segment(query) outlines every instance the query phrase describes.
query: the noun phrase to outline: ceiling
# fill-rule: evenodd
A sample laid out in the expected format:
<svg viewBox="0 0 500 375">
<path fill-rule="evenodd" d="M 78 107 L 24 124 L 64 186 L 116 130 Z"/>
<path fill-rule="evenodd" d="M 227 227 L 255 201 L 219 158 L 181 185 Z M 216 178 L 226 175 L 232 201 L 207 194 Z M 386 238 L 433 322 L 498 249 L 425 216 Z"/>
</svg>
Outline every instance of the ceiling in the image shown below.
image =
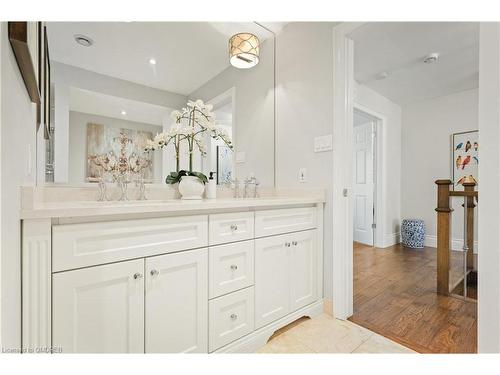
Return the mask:
<svg viewBox="0 0 500 375">
<path fill-rule="evenodd" d="M 424 100 L 478 87 L 479 55 L 479 24 L 471 22 L 370 22 L 353 31 L 350 36 L 354 41 L 354 73 L 356 81 L 367 86 L 400 105 L 415 101 Z M 430 64 L 423 63 L 424 56 L 434 52 L 439 53 L 439 60 Z M 380 78 L 383 72 L 387 73 L 387 78 Z"/>
<path fill-rule="evenodd" d="M 245 31 L 254 33 L 263 41 L 273 34 L 253 22 L 239 23 L 199 22 L 48 22 L 47 27 L 51 60 L 152 87 L 184 95 L 188 95 L 229 66 L 228 55 L 228 40 L 234 33 Z M 95 43 L 87 48 L 78 44 L 74 40 L 74 34 L 82 34 L 91 38 Z M 264 25 L 273 31 L 283 27 L 283 23 L 268 23 Z M 148 61 L 153 57 L 156 61 L 156 65 L 151 65 Z"/>
<path fill-rule="evenodd" d="M 70 92 L 69 106 L 71 111 L 87 113 L 124 120 L 137 122 L 161 126 L 165 118 L 169 118 L 172 109 L 160 106 L 113 96 L 77 88 L 71 87 Z"/>
</svg>

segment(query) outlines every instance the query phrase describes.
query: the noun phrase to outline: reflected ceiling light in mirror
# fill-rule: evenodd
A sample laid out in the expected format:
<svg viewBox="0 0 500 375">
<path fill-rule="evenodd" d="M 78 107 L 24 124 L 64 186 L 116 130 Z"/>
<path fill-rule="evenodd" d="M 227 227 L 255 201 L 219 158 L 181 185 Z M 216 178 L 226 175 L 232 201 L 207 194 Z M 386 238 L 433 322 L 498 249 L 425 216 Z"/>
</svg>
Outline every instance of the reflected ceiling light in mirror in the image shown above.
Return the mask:
<svg viewBox="0 0 500 375">
<path fill-rule="evenodd" d="M 254 34 L 248 33 L 239 33 L 232 36 L 229 41 L 229 51 L 230 63 L 235 67 L 241 69 L 247 69 L 253 67 L 259 63 L 260 44 L 259 39 Z"/>
<path fill-rule="evenodd" d="M 156 65 L 156 59 L 152 58 L 149 59 L 149 64 L 154 65 Z"/>
<path fill-rule="evenodd" d="M 94 43 L 92 39 L 90 37 L 80 34 L 75 34 L 74 37 L 75 41 L 79 44 L 86 47 L 90 47 Z"/>
<path fill-rule="evenodd" d="M 121 111 L 121 115 L 126 116 L 127 112 L 123 110 Z"/>
</svg>

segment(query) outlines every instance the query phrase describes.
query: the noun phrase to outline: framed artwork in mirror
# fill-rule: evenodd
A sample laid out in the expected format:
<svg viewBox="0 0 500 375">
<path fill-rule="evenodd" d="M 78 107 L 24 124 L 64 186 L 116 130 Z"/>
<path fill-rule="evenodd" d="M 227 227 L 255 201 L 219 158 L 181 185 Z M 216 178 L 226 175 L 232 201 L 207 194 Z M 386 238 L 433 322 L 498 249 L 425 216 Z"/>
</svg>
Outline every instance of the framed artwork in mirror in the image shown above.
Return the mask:
<svg viewBox="0 0 500 375">
<path fill-rule="evenodd" d="M 472 176 L 477 183 L 478 181 L 479 149 L 479 143 L 478 130 L 462 132 L 452 134 L 452 174 L 453 190 L 463 190 L 462 183 L 465 177 Z"/>
</svg>

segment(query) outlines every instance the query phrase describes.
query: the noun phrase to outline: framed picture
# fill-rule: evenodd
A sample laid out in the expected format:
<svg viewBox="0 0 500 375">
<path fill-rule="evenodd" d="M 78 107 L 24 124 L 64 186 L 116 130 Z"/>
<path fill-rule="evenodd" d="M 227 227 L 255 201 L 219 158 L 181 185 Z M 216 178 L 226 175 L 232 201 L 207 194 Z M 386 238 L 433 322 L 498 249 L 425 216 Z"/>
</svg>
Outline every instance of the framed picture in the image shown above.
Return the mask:
<svg viewBox="0 0 500 375">
<path fill-rule="evenodd" d="M 479 148 L 478 130 L 456 133 L 452 134 L 452 174 L 453 190 L 463 190 L 462 182 L 465 177 L 471 176 L 478 182 Z"/>
<path fill-rule="evenodd" d="M 41 113 L 42 107 L 41 98 L 42 90 L 41 59 L 42 55 L 41 32 L 41 22 L 8 22 L 8 37 L 18 66 L 26 88 L 31 101 L 37 105 L 36 124 L 37 131 L 41 122 Z"/>
<path fill-rule="evenodd" d="M 229 147 L 225 146 L 217 146 L 217 168 L 216 172 L 217 184 L 230 183 L 233 177 L 233 162 L 232 164 L 233 151 Z"/>
</svg>

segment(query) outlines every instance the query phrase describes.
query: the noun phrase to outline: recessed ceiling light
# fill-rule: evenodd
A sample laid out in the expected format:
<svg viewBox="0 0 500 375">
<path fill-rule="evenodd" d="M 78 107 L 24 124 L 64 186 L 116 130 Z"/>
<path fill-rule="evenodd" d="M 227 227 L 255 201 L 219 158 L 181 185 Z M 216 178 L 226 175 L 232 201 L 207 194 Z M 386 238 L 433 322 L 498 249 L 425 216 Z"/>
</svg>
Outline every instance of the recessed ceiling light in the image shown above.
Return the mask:
<svg viewBox="0 0 500 375">
<path fill-rule="evenodd" d="M 152 65 L 156 65 L 156 60 L 153 58 L 152 57 L 149 61 L 150 64 Z"/>
<path fill-rule="evenodd" d="M 434 62 L 438 60 L 439 56 L 439 54 L 437 53 L 432 53 L 424 57 L 423 62 L 427 64 L 433 63 Z"/>
<path fill-rule="evenodd" d="M 94 43 L 92 39 L 90 37 L 80 34 L 75 34 L 74 37 L 75 41 L 79 44 L 86 47 L 90 47 Z"/>
<path fill-rule="evenodd" d="M 127 113 L 126 111 L 122 110 L 121 113 L 121 115 L 125 116 Z"/>
</svg>

